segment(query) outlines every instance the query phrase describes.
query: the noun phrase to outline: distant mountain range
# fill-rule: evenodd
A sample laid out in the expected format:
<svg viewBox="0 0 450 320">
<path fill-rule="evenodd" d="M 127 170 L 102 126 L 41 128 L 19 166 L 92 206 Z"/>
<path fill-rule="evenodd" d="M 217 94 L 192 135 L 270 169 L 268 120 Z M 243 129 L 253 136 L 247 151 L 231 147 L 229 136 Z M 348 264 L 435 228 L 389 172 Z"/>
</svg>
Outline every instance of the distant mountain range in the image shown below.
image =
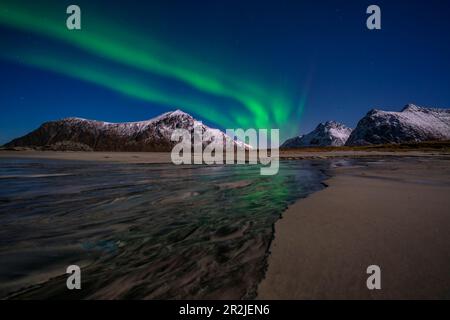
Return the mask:
<svg viewBox="0 0 450 320">
<path fill-rule="evenodd" d="M 13 140 L 3 146 L 7 148 L 16 148 L 21 147 L 60 151 L 132 151 L 137 152 L 148 151 L 170 151 L 177 142 L 171 141 L 171 135 L 175 129 L 185 129 L 193 133 L 194 127 L 200 125 L 192 116 L 180 110 L 175 110 L 146 121 L 122 123 L 113 123 L 77 118 L 68 118 L 44 123 L 39 128 L 24 136 Z M 217 139 L 222 139 L 224 143 L 231 141 L 237 148 L 252 148 L 239 141 L 233 140 L 221 131 L 201 124 L 202 135 L 210 134 L 211 138 L 203 143 L 205 145 Z"/>
<path fill-rule="evenodd" d="M 175 110 L 146 121 L 122 123 L 113 123 L 77 118 L 69 118 L 44 123 L 37 129 L 22 137 L 13 140 L 2 147 L 9 148 L 31 148 L 45 150 L 66 151 L 64 150 L 78 151 L 171 151 L 176 142 L 170 140 L 174 130 L 178 128 L 186 129 L 192 133 L 195 126 L 200 125 L 192 116 L 180 110 Z M 334 121 L 320 123 L 312 132 L 286 140 L 280 147 L 287 148 L 318 146 L 349 146 L 445 140 L 450 140 L 450 109 L 425 108 L 410 104 L 405 106 L 401 112 L 385 111 L 373 109 L 366 114 L 358 123 L 354 130 Z M 212 136 L 208 141 L 204 141 L 204 146 L 214 140 L 221 139 L 225 142 L 232 142 L 236 148 L 252 149 L 251 147 L 237 140 L 233 140 L 220 130 L 201 124 L 203 134 L 208 133 Z"/>
<path fill-rule="evenodd" d="M 368 112 L 366 116 L 361 119 L 347 141 L 346 145 L 352 146 L 357 145 L 384 144 L 395 143 L 416 142 L 440 140 L 450 140 L 450 109 L 424 108 L 411 104 L 407 104 L 400 112 L 384 111 L 375 109 Z"/>
<path fill-rule="evenodd" d="M 353 131 L 344 125 L 331 121 L 319 124 L 313 131 L 307 134 L 289 139 L 280 146 L 286 148 L 321 146 L 340 146 L 344 145 L 351 146 L 379 144 L 401 143 L 431 141 L 441 141 L 450 140 L 450 109 L 427 108 L 417 106 L 412 104 L 408 104 L 403 108 L 401 112 L 385 111 L 374 109 L 370 111 L 358 122 L 357 126 Z"/>
<path fill-rule="evenodd" d="M 306 147 L 309 146 L 341 146 L 345 144 L 351 133 L 352 129 L 334 121 L 328 121 L 324 123 L 321 123 L 311 132 L 305 135 L 298 136 L 287 140 L 280 146 L 283 148 Z"/>
</svg>

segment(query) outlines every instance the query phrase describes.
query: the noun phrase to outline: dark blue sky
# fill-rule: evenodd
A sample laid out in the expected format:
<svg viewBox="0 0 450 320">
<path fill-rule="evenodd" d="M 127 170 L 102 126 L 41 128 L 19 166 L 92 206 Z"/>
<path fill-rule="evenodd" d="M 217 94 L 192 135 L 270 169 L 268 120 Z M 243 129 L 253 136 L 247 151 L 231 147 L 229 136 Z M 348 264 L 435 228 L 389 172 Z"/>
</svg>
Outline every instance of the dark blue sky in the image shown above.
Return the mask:
<svg viewBox="0 0 450 320">
<path fill-rule="evenodd" d="M 312 130 L 321 121 L 336 120 L 352 127 L 370 109 L 375 107 L 396 110 L 410 102 L 425 106 L 448 107 L 450 103 L 450 1 L 214 1 L 166 1 L 137 1 L 34 1 L 44 5 L 35 7 L 34 14 L 46 16 L 48 10 L 62 13 L 62 24 L 65 24 L 65 7 L 73 2 L 81 6 L 83 28 L 88 30 L 106 22 L 112 25 L 110 37 L 115 38 L 119 31 L 130 34 L 130 42 L 138 40 L 145 46 L 147 39 L 170 49 L 173 54 L 184 58 L 173 62 L 182 68 L 225 81 L 242 96 L 252 96 L 243 85 L 249 83 L 263 89 L 264 94 L 255 98 L 266 97 L 272 100 L 272 90 L 290 104 L 273 104 L 267 112 L 285 111 L 286 117 L 272 126 L 280 126 L 283 138 Z M 210 92 L 205 92 L 164 74 L 156 74 L 100 56 L 46 34 L 0 22 L 1 49 L 4 54 L 0 58 L 1 80 L 0 103 L 0 143 L 4 143 L 35 128 L 44 121 L 74 116 L 114 122 L 143 120 L 179 107 L 211 125 L 223 128 L 229 123 L 218 121 L 216 116 L 204 115 L 195 106 L 196 102 L 203 103 L 238 124 L 239 113 L 244 114 L 248 123 L 253 114 L 228 97 L 218 97 Z M 25 59 L 27 55 L 54 56 L 72 68 L 80 63 L 122 76 L 124 80 L 132 78 L 148 87 L 165 93 L 162 100 L 143 99 L 85 79 L 30 63 Z M 380 5 L 382 13 L 382 30 L 372 32 L 366 28 L 366 7 L 371 4 Z M 305 102 L 302 112 L 298 109 L 302 98 Z M 185 97 L 187 108 L 180 103 Z M 1 9 L 9 6 L 1 1 Z"/>
</svg>

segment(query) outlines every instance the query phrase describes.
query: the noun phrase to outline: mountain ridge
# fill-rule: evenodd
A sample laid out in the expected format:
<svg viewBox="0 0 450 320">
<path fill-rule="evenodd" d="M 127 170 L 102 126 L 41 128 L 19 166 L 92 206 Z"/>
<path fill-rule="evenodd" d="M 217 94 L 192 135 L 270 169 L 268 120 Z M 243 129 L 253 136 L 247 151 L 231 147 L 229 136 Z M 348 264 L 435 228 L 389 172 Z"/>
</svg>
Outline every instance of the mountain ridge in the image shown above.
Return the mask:
<svg viewBox="0 0 450 320">
<path fill-rule="evenodd" d="M 232 142 L 237 148 L 253 149 L 239 140 L 234 140 L 218 129 L 208 127 L 181 110 L 177 109 L 143 121 L 115 123 L 72 117 L 45 122 L 40 127 L 25 135 L 7 143 L 2 147 L 15 149 L 26 148 L 61 151 L 170 151 L 177 142 L 171 141 L 171 134 L 176 129 L 187 129 L 192 135 L 194 126 L 201 126 L 203 134 L 208 133 L 211 138 L 207 141 L 203 141 L 203 147 L 216 139 L 223 139 L 223 143 Z M 384 144 L 393 144 L 428 141 L 441 141 L 450 140 L 450 109 L 423 107 L 412 104 L 408 104 L 399 111 L 386 111 L 379 109 L 370 109 L 358 123 L 354 130 L 336 121 L 327 121 L 318 124 L 315 129 L 307 134 L 288 139 L 279 147 L 284 148 L 334 146 L 358 146 Z"/>
<path fill-rule="evenodd" d="M 387 111 L 376 109 L 372 109 L 360 120 L 347 141 L 345 145 L 352 146 L 378 144 L 405 143 L 411 142 L 436 141 L 450 140 L 450 110 L 442 108 L 421 107 L 414 104 L 408 104 L 399 111 Z"/>
<path fill-rule="evenodd" d="M 291 138 L 285 141 L 281 146 L 283 148 L 308 147 L 315 146 L 340 146 L 344 145 L 350 134 L 352 129 L 342 124 L 332 120 L 324 122 L 318 124 L 315 129 L 307 134 Z"/>
<path fill-rule="evenodd" d="M 224 143 L 232 141 L 235 147 L 244 148 L 251 148 L 240 141 L 233 140 L 218 129 L 208 127 L 181 110 L 177 110 L 164 113 L 148 120 L 133 122 L 114 123 L 74 117 L 45 122 L 37 129 L 23 136 L 6 143 L 3 147 L 8 148 L 43 148 L 47 150 L 76 151 L 132 151 L 136 152 L 151 151 L 171 151 L 176 142 L 171 140 L 172 132 L 176 129 L 186 129 L 192 134 L 195 126 L 201 126 L 203 134 L 208 134 L 212 137 L 208 140 L 203 142 L 203 147 L 216 139 L 223 139 Z"/>
</svg>

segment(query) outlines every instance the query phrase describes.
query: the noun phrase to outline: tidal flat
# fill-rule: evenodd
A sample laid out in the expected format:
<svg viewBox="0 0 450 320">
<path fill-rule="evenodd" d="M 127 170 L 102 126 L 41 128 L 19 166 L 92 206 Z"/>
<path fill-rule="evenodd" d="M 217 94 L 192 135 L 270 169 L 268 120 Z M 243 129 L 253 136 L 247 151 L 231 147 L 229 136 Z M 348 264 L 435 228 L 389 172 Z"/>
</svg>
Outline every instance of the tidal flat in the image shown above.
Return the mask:
<svg viewBox="0 0 450 320">
<path fill-rule="evenodd" d="M 273 225 L 288 206 L 297 200 L 323 188 L 330 162 L 320 161 L 282 161 L 278 176 L 261 176 L 259 165 L 199 166 L 175 166 L 171 164 L 147 164 L 20 158 L 1 158 L 0 163 L 0 256 L 0 297 L 5 298 L 28 299 L 184 299 L 247 299 L 255 297 L 257 286 L 264 276 L 268 251 L 273 235 Z M 65 269 L 72 264 L 81 266 L 82 290 L 67 290 Z"/>
</svg>

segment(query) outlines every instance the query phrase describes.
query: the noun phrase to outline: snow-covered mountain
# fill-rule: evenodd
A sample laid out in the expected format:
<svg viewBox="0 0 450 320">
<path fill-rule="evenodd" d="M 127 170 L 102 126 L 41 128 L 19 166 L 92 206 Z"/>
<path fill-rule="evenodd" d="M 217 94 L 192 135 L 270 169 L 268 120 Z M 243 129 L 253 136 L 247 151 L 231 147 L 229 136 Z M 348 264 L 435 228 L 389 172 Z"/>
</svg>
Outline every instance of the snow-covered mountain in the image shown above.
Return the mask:
<svg viewBox="0 0 450 320">
<path fill-rule="evenodd" d="M 324 123 L 321 123 L 311 132 L 305 135 L 299 136 L 287 140 L 280 146 L 286 148 L 305 147 L 312 146 L 341 146 L 345 144 L 352 131 L 352 129 L 334 121 L 328 121 Z"/>
<path fill-rule="evenodd" d="M 450 109 L 424 108 L 411 104 L 407 104 L 401 112 L 384 111 L 374 109 L 368 112 L 366 116 L 361 119 L 347 141 L 346 145 L 360 145 L 416 142 L 438 140 L 450 140 Z"/>
<path fill-rule="evenodd" d="M 176 129 L 184 129 L 194 132 L 194 127 L 199 126 L 200 122 L 196 120 L 190 115 L 180 110 L 175 110 L 146 121 L 122 123 L 113 123 L 77 118 L 68 118 L 44 123 L 39 128 L 24 136 L 13 140 L 3 147 L 21 147 L 42 148 L 56 150 L 132 151 L 170 151 L 177 142 L 171 141 L 172 132 Z M 232 139 L 219 130 L 201 124 L 203 137 L 208 134 L 211 138 L 203 143 L 204 146 L 217 139 L 223 139 L 224 143 L 229 142 L 240 148 L 252 148 L 243 143 Z"/>
</svg>

